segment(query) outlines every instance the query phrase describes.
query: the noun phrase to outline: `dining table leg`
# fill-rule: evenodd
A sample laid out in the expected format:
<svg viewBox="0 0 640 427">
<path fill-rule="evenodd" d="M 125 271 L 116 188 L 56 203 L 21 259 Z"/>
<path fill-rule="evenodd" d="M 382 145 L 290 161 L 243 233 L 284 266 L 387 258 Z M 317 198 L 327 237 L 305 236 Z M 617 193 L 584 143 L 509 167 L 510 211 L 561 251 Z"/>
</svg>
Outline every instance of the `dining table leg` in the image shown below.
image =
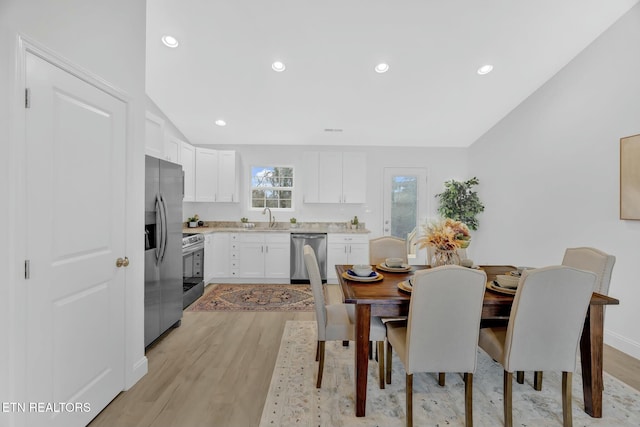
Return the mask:
<svg viewBox="0 0 640 427">
<path fill-rule="evenodd" d="M 603 305 L 590 305 L 587 314 L 580 343 L 581 360 L 583 383 L 583 392 L 585 412 L 594 418 L 602 418 L 603 371 L 603 334 L 604 310 Z"/>
<path fill-rule="evenodd" d="M 371 317 L 371 306 L 367 304 L 356 304 L 356 331 L 355 366 L 355 395 L 356 417 L 365 417 L 366 407 L 367 377 L 368 373 L 368 367 L 369 341 Z"/>
</svg>

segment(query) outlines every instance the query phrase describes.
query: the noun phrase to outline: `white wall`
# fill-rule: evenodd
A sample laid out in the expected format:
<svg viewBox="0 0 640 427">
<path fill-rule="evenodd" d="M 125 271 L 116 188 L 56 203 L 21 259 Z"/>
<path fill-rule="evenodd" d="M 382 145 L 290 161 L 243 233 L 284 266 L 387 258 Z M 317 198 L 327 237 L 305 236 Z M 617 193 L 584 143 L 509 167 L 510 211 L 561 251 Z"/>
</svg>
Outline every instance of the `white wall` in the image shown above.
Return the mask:
<svg viewBox="0 0 640 427">
<path fill-rule="evenodd" d="M 131 386 L 146 369 L 143 342 L 143 275 L 144 255 L 143 242 L 144 160 L 145 4 L 144 0 L 113 0 L 109 1 L 67 0 L 63 2 L 46 0 L 0 0 L 0 137 L 2 152 L 0 159 L 0 304 L 0 323 L 3 328 L 0 351 L 0 402 L 16 401 L 16 387 L 20 387 L 23 365 L 22 360 L 16 360 L 16 348 L 9 349 L 9 344 L 19 339 L 22 326 L 17 320 L 22 314 L 20 308 L 24 303 L 20 288 L 25 285 L 21 267 L 26 253 L 19 237 L 29 225 L 24 223 L 22 214 L 14 210 L 15 202 L 20 196 L 19 178 L 21 172 L 18 168 L 23 159 L 19 155 L 20 129 L 14 125 L 21 114 L 18 81 L 16 65 L 17 38 L 19 34 L 52 51 L 126 93 L 131 99 L 130 145 L 128 149 L 127 180 L 127 256 L 132 260 L 127 272 L 126 331 L 127 341 L 126 368 L 126 383 Z M 0 417 L 0 425 L 9 425 L 9 417 L 2 413 Z"/>
<path fill-rule="evenodd" d="M 565 247 L 592 246 L 617 256 L 609 294 L 620 299 L 621 305 L 607 308 L 604 341 L 640 359 L 640 289 L 638 282 L 640 221 L 619 221 L 619 138 L 640 133 L 640 6 L 636 6 L 541 88 L 470 147 L 470 174 L 480 178 L 479 194 L 486 207 L 472 245 L 478 262 L 539 266 L 561 263 Z"/>
</svg>

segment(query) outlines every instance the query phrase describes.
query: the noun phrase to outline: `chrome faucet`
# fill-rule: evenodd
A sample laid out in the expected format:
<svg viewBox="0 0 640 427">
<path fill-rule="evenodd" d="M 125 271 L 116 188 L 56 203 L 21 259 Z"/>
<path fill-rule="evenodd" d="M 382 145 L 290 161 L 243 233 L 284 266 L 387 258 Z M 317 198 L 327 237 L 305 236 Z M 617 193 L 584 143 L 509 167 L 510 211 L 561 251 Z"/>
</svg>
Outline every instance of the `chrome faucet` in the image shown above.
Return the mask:
<svg viewBox="0 0 640 427">
<path fill-rule="evenodd" d="M 273 216 L 269 207 L 265 207 L 262 213 L 264 216 L 268 211 L 269 215 L 269 228 L 271 228 L 275 226 L 275 216 Z"/>
</svg>

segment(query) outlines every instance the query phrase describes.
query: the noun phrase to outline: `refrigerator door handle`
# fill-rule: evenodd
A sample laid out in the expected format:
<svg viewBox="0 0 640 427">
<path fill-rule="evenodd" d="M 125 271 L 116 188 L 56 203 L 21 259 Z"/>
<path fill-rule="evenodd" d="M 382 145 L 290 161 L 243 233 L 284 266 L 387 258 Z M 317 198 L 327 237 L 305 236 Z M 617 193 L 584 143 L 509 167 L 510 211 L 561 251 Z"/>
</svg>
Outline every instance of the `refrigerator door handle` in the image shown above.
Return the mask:
<svg viewBox="0 0 640 427">
<path fill-rule="evenodd" d="M 166 253 L 167 239 L 168 230 L 167 221 L 167 216 L 166 203 L 161 192 L 159 196 L 160 200 L 161 213 L 162 233 L 162 242 L 161 249 L 160 258 L 159 262 L 162 262 Z"/>
<path fill-rule="evenodd" d="M 155 209 L 156 224 L 155 231 L 155 264 L 158 265 L 161 255 L 163 234 L 162 231 L 162 213 L 160 205 L 160 199 L 159 194 L 157 196 L 156 194 Z"/>
</svg>

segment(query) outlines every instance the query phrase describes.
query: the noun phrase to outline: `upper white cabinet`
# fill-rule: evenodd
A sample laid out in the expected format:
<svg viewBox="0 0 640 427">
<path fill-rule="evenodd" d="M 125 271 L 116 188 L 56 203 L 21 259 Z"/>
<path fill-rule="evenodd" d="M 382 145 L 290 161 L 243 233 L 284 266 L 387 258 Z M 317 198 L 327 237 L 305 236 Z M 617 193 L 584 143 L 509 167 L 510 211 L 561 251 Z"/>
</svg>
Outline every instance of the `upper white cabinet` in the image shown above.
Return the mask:
<svg viewBox="0 0 640 427">
<path fill-rule="evenodd" d="M 195 147 L 195 197 L 194 201 L 201 202 L 238 202 L 238 177 L 237 156 L 235 151 L 229 150 L 216 150 L 205 148 Z"/>
<path fill-rule="evenodd" d="M 362 152 L 344 152 L 314 151 L 304 153 L 304 171 L 305 177 L 303 202 L 308 203 L 366 203 L 366 181 L 367 177 L 366 168 L 366 154 Z"/>
<path fill-rule="evenodd" d="M 218 187 L 216 199 L 217 202 L 238 202 L 239 200 L 238 159 L 235 151 L 229 150 L 218 151 L 218 180 L 217 178 Z"/>
<path fill-rule="evenodd" d="M 181 149 L 181 159 L 184 176 L 184 190 L 183 201 L 188 202 L 195 201 L 195 162 L 195 147 L 185 142 L 182 142 Z"/>
<path fill-rule="evenodd" d="M 145 153 L 156 158 L 165 159 L 164 151 L 165 149 L 165 120 L 149 112 L 146 112 L 145 131 Z"/>
<path fill-rule="evenodd" d="M 218 185 L 218 154 L 217 150 L 196 147 L 195 152 L 196 155 L 195 160 L 195 201 L 202 202 L 215 202 Z"/>
<path fill-rule="evenodd" d="M 178 164 L 182 164 L 181 157 L 182 145 L 184 142 L 177 138 L 170 135 L 165 141 L 164 151 L 165 157 L 164 155 L 165 160 Z"/>
</svg>

